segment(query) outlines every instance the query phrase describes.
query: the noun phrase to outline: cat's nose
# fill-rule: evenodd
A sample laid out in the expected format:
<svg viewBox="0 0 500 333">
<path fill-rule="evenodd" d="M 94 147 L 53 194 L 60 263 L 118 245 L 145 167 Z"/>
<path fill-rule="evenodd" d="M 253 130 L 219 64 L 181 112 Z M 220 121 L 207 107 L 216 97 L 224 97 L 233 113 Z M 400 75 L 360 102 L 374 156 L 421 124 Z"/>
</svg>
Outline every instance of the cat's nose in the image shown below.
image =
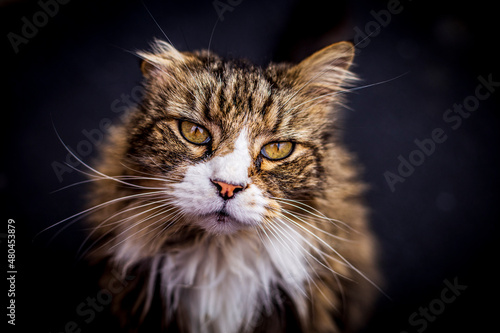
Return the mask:
<svg viewBox="0 0 500 333">
<path fill-rule="evenodd" d="M 235 185 L 220 181 L 211 180 L 218 190 L 219 195 L 224 199 L 227 200 L 233 198 L 235 194 L 243 190 L 245 188 L 241 185 Z"/>
</svg>

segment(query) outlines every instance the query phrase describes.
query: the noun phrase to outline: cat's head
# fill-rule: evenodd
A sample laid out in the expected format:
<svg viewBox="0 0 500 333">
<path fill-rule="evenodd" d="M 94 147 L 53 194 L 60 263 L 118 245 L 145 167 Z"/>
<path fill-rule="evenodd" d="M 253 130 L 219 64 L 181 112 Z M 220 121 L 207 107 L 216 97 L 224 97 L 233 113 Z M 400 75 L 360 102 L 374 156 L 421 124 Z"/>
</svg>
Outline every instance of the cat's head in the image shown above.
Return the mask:
<svg viewBox="0 0 500 333">
<path fill-rule="evenodd" d="M 216 234 L 230 234 L 245 229 L 254 228 L 267 223 L 280 214 L 284 203 L 293 204 L 293 200 L 312 200 L 321 196 L 327 184 L 325 177 L 325 156 L 330 155 L 335 145 L 332 137 L 337 108 L 346 83 L 355 78 L 348 70 L 354 54 L 353 46 L 346 42 L 334 44 L 319 51 L 296 65 L 272 64 L 263 69 L 243 61 L 226 60 L 206 51 L 190 53 L 178 51 L 165 42 L 156 41 L 152 52 L 138 53 L 143 60 L 142 69 L 145 79 L 145 97 L 139 107 L 131 115 L 123 133 L 126 148 L 121 163 L 128 166 L 125 171 L 140 178 L 157 192 L 163 189 L 165 210 L 158 216 L 172 219 L 172 226 L 181 224 Z M 162 197 L 158 192 L 154 198 Z"/>
</svg>

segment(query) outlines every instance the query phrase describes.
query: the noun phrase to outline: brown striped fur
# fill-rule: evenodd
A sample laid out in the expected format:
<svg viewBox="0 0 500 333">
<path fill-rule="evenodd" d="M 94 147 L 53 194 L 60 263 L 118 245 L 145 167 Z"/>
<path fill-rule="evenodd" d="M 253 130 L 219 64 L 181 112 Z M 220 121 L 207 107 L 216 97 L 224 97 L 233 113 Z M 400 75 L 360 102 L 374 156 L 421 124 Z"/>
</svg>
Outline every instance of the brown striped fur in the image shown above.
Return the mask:
<svg viewBox="0 0 500 333">
<path fill-rule="evenodd" d="M 182 181 L 189 167 L 230 153 L 242 128 L 248 128 L 249 153 L 252 161 L 247 173 L 252 185 L 261 190 L 266 201 L 266 212 L 261 222 L 264 228 L 287 209 L 290 226 L 299 232 L 310 244 L 305 246 L 311 253 L 305 259 L 311 280 L 304 284 L 306 308 L 302 311 L 288 291 L 274 285 L 273 308 L 265 310 L 240 332 L 272 332 L 300 330 L 306 332 L 350 332 L 359 327 L 367 318 L 377 290 L 371 283 L 378 283 L 373 236 L 367 224 L 367 209 L 360 198 L 365 187 L 359 180 L 355 161 L 342 145 L 339 132 L 340 110 L 346 85 L 353 82 L 355 78 L 348 70 L 354 54 L 353 45 L 345 42 L 334 44 L 314 54 L 297 65 L 272 64 L 265 68 L 257 67 L 245 61 L 224 59 L 210 52 L 180 52 L 164 42 L 156 41 L 151 52 L 141 52 L 146 94 L 141 104 L 132 110 L 124 123 L 115 127 L 96 167 L 100 174 L 95 176 L 89 197 L 91 207 L 101 205 L 89 218 L 95 243 L 89 251 L 95 261 L 106 261 L 108 267 L 136 277 L 119 296 L 115 294 L 113 308 L 129 331 L 136 331 L 149 320 L 154 321 L 153 309 L 158 305 L 164 313 L 155 327 L 190 332 L 192 325 L 189 320 L 191 308 L 185 305 L 169 310 L 158 275 L 167 260 L 159 254 L 176 253 L 190 247 L 214 245 L 221 257 L 238 242 L 253 244 L 245 251 L 255 251 L 254 260 L 259 261 L 264 250 L 259 243 L 264 236 L 258 227 L 250 227 L 226 234 L 213 234 L 192 223 L 183 210 L 168 200 L 161 208 L 154 202 L 167 198 L 170 187 Z M 213 138 L 208 145 L 193 145 L 180 136 L 177 124 L 180 119 L 203 125 Z M 293 153 L 286 159 L 274 161 L 264 158 L 260 151 L 264 144 L 276 141 L 291 141 L 296 144 Z M 266 227 L 270 235 L 288 226 Z M 295 201 L 280 201 L 275 198 Z"/>
</svg>

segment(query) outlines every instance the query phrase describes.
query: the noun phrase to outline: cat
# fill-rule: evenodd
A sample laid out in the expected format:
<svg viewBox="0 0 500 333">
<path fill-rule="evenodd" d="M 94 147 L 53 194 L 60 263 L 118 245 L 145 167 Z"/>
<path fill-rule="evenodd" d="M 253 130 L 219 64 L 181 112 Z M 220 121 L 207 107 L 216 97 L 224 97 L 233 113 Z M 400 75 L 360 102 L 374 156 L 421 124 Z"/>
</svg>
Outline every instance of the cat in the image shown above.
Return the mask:
<svg viewBox="0 0 500 333">
<path fill-rule="evenodd" d="M 266 68 L 257 67 L 245 60 L 224 59 L 208 51 L 180 52 L 169 43 L 156 39 L 150 52 L 139 52 L 144 80 L 144 97 L 141 103 L 130 111 L 125 121 L 112 129 L 93 172 L 89 198 L 92 247 L 88 258 L 106 265 L 103 283 L 110 278 L 111 271 L 135 277 L 127 280 L 126 289 L 113 297 L 113 311 L 119 316 L 126 331 L 135 332 L 153 321 L 158 330 L 200 333 L 267 332 L 346 332 L 355 330 L 365 322 L 376 298 L 379 278 L 374 237 L 368 225 L 368 209 L 362 201 L 365 186 L 360 180 L 356 161 L 343 145 L 339 129 L 343 97 L 357 77 L 349 71 L 354 55 L 354 46 L 348 42 L 339 42 L 316 52 L 298 64 L 271 64 Z"/>
</svg>

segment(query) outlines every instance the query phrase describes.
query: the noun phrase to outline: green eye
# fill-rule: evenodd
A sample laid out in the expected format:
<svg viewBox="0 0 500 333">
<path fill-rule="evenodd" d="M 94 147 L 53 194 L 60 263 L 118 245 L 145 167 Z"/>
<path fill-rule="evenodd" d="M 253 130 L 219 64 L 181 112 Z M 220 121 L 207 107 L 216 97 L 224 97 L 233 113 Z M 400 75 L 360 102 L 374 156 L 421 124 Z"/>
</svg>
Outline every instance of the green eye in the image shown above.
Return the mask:
<svg viewBox="0 0 500 333">
<path fill-rule="evenodd" d="M 294 143 L 290 142 L 274 142 L 263 146 L 261 150 L 261 154 L 265 157 L 270 160 L 280 160 L 285 158 L 289 156 L 292 152 L 294 147 Z"/>
<path fill-rule="evenodd" d="M 199 145 L 207 144 L 211 139 L 209 132 L 205 128 L 200 125 L 187 121 L 179 121 L 179 129 L 184 139 L 185 139 L 189 142 L 194 144 Z"/>
</svg>

